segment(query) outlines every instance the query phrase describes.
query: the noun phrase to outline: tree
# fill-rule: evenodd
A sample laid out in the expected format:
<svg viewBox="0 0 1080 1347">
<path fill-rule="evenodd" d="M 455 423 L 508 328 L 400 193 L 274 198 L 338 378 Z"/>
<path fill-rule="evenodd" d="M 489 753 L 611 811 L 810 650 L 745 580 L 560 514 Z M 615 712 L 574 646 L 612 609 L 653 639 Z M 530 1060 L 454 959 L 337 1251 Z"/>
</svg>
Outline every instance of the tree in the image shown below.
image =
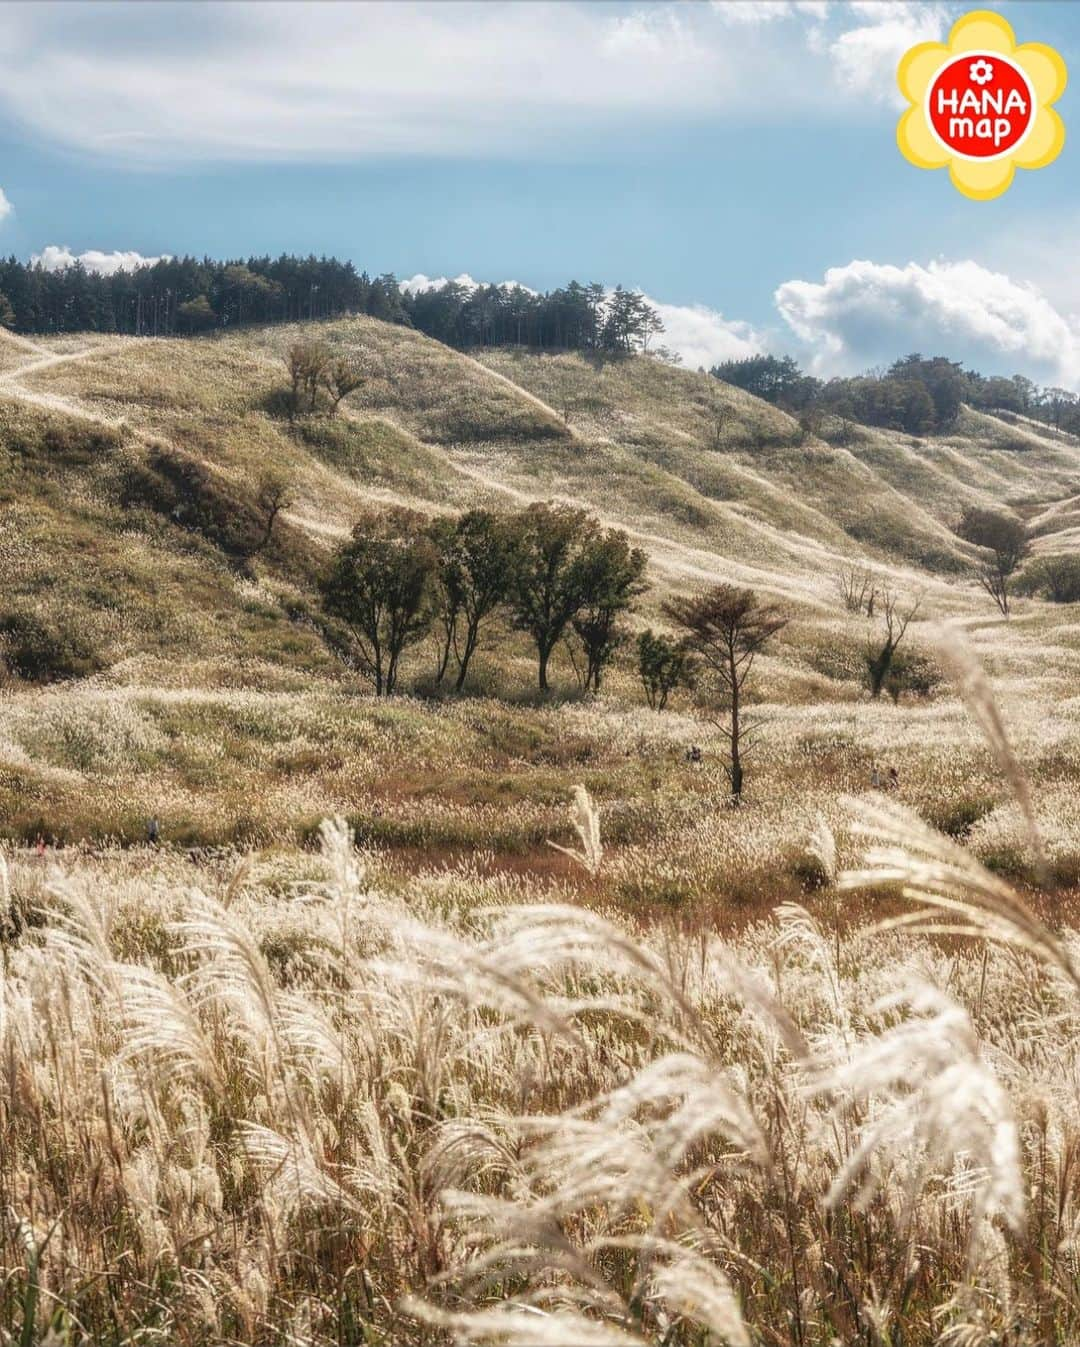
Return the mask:
<svg viewBox="0 0 1080 1347">
<path fill-rule="evenodd" d="M 1010 589 L 1013 576 L 1029 553 L 1030 547 L 1023 522 L 1015 518 L 977 507 L 968 507 L 964 512 L 956 529 L 958 536 L 989 553 L 988 557 L 976 563 L 976 576 L 981 586 L 992 597 L 1005 618 L 1009 617 Z"/>
<path fill-rule="evenodd" d="M 339 548 L 322 588 L 326 611 L 344 623 L 352 638 L 361 667 L 372 678 L 377 696 L 391 696 L 396 690 L 402 653 L 429 632 L 433 618 L 432 592 L 436 568 L 436 555 L 424 515 L 396 506 L 385 511 L 368 513 L 356 523 L 351 541 Z"/>
<path fill-rule="evenodd" d="M 581 611 L 590 596 L 584 552 L 598 524 L 587 512 L 570 506 L 536 503 L 516 517 L 514 555 L 510 593 L 513 626 L 529 634 L 536 646 L 538 658 L 538 684 L 542 691 L 548 690 L 548 666 L 551 654 L 572 619 Z"/>
<path fill-rule="evenodd" d="M 618 624 L 619 618 L 631 608 L 633 600 L 647 588 L 642 581 L 648 558 L 642 550 L 631 547 L 628 536 L 621 530 L 611 529 L 588 541 L 581 558 L 585 599 L 582 609 L 571 618 L 571 625 L 584 651 L 585 665 L 582 683 L 585 690 L 599 694 L 603 672 L 625 637 Z"/>
<path fill-rule="evenodd" d="M 905 650 L 896 652 L 892 660 L 883 687 L 896 706 L 905 691 L 919 698 L 929 696 L 941 682 L 941 672 L 931 659 L 923 653 Z"/>
<path fill-rule="evenodd" d="M 342 400 L 361 386 L 364 380 L 364 371 L 356 361 L 342 357 L 331 361 L 322 369 L 320 379 L 331 400 L 331 414 L 335 414 Z"/>
<path fill-rule="evenodd" d="M 7 329 L 15 327 L 15 312 L 10 302 L 4 293 L 0 291 L 0 327 Z"/>
<path fill-rule="evenodd" d="M 478 646 L 483 625 L 508 597 L 515 554 L 515 531 L 512 519 L 483 509 L 475 509 L 464 514 L 450 526 L 439 520 L 435 536 L 438 553 L 438 573 L 440 585 L 440 607 L 445 639 L 441 657 L 438 682 L 444 677 L 451 650 L 455 655 L 458 669 L 455 690 L 460 692 L 465 684 L 471 660 Z"/>
<path fill-rule="evenodd" d="M 752 735 L 759 725 L 746 723 L 742 716 L 743 692 L 757 656 L 787 623 L 777 606 L 762 600 L 753 590 L 722 584 L 690 598 L 671 600 L 663 605 L 665 614 L 685 633 L 687 643 L 716 678 L 728 712 L 724 728 L 728 743 L 728 771 L 733 802 L 737 804 L 741 799 L 744 781 L 744 760 L 752 744 Z"/>
<path fill-rule="evenodd" d="M 650 628 L 638 637 L 638 670 L 649 707 L 656 711 L 664 711 L 671 693 L 687 678 L 689 655 L 686 645 L 663 635 L 656 635 Z"/>
<path fill-rule="evenodd" d="M 1027 566 L 1015 587 L 1019 591 L 1042 594 L 1049 601 L 1057 603 L 1080 603 L 1080 554 L 1060 554 L 1040 557 Z"/>
<path fill-rule="evenodd" d="M 290 508 L 294 500 L 294 493 L 289 479 L 278 470 L 268 469 L 260 477 L 256 493 L 256 506 L 261 516 L 263 533 L 252 550 L 252 556 L 266 548 L 270 543 L 276 521 L 282 511 Z"/>
<path fill-rule="evenodd" d="M 887 586 L 879 591 L 878 599 L 883 629 L 880 640 L 868 643 L 864 656 L 867 684 L 872 698 L 878 699 L 889 677 L 899 647 L 904 639 L 909 626 L 921 607 L 921 595 L 904 611 L 900 610 L 898 597 Z"/>
<path fill-rule="evenodd" d="M 176 311 L 176 324 L 179 331 L 192 333 L 205 330 L 213 326 L 218 320 L 205 293 L 179 304 Z"/>
<path fill-rule="evenodd" d="M 790 356 L 755 355 L 720 363 L 709 371 L 713 377 L 734 385 L 764 400 L 791 410 L 797 410 L 806 406 L 814 400 L 820 388 L 819 381 L 805 374 Z"/>
<path fill-rule="evenodd" d="M 315 412 L 318 391 L 330 358 L 329 353 L 324 344 L 316 342 L 301 342 L 292 344 L 286 355 L 285 361 L 290 381 L 290 412 L 293 417 L 300 411 L 302 399 L 306 398 L 309 411 Z"/>
<path fill-rule="evenodd" d="M 835 586 L 845 608 L 849 612 L 858 614 L 865 613 L 869 617 L 873 617 L 878 591 L 878 582 L 873 571 L 868 567 L 862 567 L 852 564 L 842 568 L 834 577 Z"/>
</svg>

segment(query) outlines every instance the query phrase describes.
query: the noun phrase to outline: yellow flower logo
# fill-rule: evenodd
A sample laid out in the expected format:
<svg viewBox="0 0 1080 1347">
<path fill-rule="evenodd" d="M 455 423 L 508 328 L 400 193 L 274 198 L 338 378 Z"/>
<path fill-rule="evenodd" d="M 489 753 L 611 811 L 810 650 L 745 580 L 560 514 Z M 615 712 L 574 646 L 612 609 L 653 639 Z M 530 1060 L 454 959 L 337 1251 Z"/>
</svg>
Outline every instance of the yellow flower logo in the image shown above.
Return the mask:
<svg viewBox="0 0 1080 1347">
<path fill-rule="evenodd" d="M 1051 105 L 1064 93 L 1067 77 L 1066 65 L 1056 50 L 1039 42 L 1017 46 L 1011 25 L 991 11 L 973 11 L 957 21 L 950 32 L 948 45 L 922 42 L 909 50 L 898 65 L 897 80 L 901 92 L 910 105 L 898 122 L 897 139 L 902 155 L 919 169 L 949 168 L 951 182 L 962 194 L 976 200 L 990 200 L 1004 193 L 1011 185 L 1016 167 L 1038 169 L 1054 161 L 1066 141 L 1063 122 Z"/>
</svg>

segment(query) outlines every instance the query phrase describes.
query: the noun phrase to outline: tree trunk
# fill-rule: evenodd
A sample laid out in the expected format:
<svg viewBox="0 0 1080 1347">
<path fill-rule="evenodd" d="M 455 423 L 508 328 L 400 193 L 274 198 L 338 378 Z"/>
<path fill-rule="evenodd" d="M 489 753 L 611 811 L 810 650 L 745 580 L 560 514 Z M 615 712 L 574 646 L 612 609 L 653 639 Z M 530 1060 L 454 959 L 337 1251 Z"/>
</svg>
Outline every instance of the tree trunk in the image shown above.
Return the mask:
<svg viewBox="0 0 1080 1347">
<path fill-rule="evenodd" d="M 741 760 L 740 690 L 734 648 L 729 648 L 729 668 L 731 703 L 730 758 L 730 779 L 733 804 L 740 804 L 744 775 Z"/>
<path fill-rule="evenodd" d="M 538 648 L 539 661 L 538 674 L 539 690 L 548 692 L 549 688 L 547 673 L 549 659 L 551 651 L 550 647 L 542 646 Z"/>
<path fill-rule="evenodd" d="M 464 650 L 460 658 L 458 675 L 455 686 L 455 692 L 462 692 L 466 680 L 469 664 L 476 647 L 478 639 L 478 633 L 475 625 L 470 625 L 467 635 Z"/>
</svg>

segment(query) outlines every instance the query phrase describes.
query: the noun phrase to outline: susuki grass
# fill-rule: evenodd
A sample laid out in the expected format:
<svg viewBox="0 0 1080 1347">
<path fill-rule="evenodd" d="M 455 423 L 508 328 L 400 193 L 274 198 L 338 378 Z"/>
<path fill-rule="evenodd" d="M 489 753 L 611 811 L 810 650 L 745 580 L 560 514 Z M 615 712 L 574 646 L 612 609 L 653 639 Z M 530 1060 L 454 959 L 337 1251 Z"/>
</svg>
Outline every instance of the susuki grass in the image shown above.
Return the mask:
<svg viewBox="0 0 1080 1347">
<path fill-rule="evenodd" d="M 1077 628 L 1068 609 L 1021 601 L 1007 627 L 953 571 L 965 554 L 945 525 L 957 501 L 1011 501 L 1031 510 L 1071 494 L 1074 451 L 1025 430 L 1022 456 L 997 423 L 965 412 L 951 438 L 921 443 L 870 431 L 846 450 L 800 439 L 788 417 L 700 377 L 653 363 L 491 353 L 476 362 L 403 330 L 360 319 L 327 326 L 325 339 L 367 361 L 367 380 L 339 420 L 295 430 L 274 411 L 288 329 L 191 342 L 100 341 L 91 355 L 27 376 L 32 401 L 0 405 L 4 571 L 10 600 L 80 629 L 101 671 L 78 682 L 0 691 L 0 1312 L 2 1341 L 35 1344 L 601 1344 L 689 1347 L 1068 1343 L 1080 1339 L 1080 1131 L 1077 1086 L 1080 846 Z M 754 688 L 761 728 L 742 809 L 729 808 L 717 734 L 685 694 L 662 716 L 648 711 L 625 660 L 599 702 L 575 700 L 564 665 L 560 699 L 534 705 L 528 648 L 501 630 L 477 667 L 472 697 L 371 702 L 321 643 L 310 620 L 309 565 L 372 499 L 440 508 L 561 496 L 590 502 L 650 550 L 651 604 L 719 577 L 756 586 L 793 616 Z M 243 565 L 150 510 L 117 506 L 124 456 L 145 457 L 158 442 L 201 463 L 227 495 L 266 465 L 289 468 L 298 490 L 279 550 Z M 839 610 L 831 581 L 852 555 L 966 635 L 992 675 L 1001 710 L 972 659 L 960 669 L 962 689 L 895 706 L 866 700 L 858 675 L 869 624 Z M 872 771 L 896 766 L 900 787 L 886 799 L 868 794 Z M 165 846 L 138 846 L 150 814 L 160 817 Z M 40 857 L 23 844 L 41 834 L 67 844 Z"/>
<path fill-rule="evenodd" d="M 634 928 L 616 913 L 499 891 L 468 865 L 393 893 L 342 821 L 323 825 L 320 854 L 193 862 L 173 854 L 109 853 L 56 866 L 15 858 L 0 871 L 7 934 L 0 1014 L 1 1324 L 19 1342 L 617 1344 L 1066 1343 L 1080 1331 L 1077 1247 L 1080 1137 L 1073 1058 L 1080 1015 L 1080 935 L 1062 911 L 1052 928 L 1002 879 L 895 801 L 873 796 L 848 801 L 841 837 L 821 819 L 805 838 L 825 901 L 785 904 L 732 940 L 662 924 Z M 846 891 L 905 890 L 913 910 L 877 926 L 840 922 Z M 574 802 L 575 863 L 592 874 L 606 867 L 602 814 L 581 788 Z M 994 744 L 1022 800 L 1025 789 L 1006 740 Z M 984 688 L 974 678 L 972 697 L 994 721 Z M 840 860 L 865 852 L 860 868 L 838 875 Z"/>
</svg>

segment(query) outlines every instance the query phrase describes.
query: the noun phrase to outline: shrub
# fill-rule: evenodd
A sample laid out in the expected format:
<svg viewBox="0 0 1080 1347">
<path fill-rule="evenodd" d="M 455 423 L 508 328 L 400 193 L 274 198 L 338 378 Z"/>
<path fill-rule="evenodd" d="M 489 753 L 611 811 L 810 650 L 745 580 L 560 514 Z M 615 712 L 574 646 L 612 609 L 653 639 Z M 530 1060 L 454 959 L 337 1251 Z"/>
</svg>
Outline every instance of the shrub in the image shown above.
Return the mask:
<svg viewBox="0 0 1080 1347">
<path fill-rule="evenodd" d="M 1048 600 L 1058 603 L 1071 603 L 1080 602 L 1080 555 L 1058 555 L 1038 558 L 1026 567 L 1017 586 L 1020 591 L 1029 594 L 1040 594 Z"/>
<path fill-rule="evenodd" d="M 76 613 L 60 614 L 17 608 L 0 617 L 0 647 L 9 669 L 20 678 L 30 681 L 48 683 L 87 676 L 105 667 L 105 661 L 86 633 L 85 624 Z"/>
</svg>

